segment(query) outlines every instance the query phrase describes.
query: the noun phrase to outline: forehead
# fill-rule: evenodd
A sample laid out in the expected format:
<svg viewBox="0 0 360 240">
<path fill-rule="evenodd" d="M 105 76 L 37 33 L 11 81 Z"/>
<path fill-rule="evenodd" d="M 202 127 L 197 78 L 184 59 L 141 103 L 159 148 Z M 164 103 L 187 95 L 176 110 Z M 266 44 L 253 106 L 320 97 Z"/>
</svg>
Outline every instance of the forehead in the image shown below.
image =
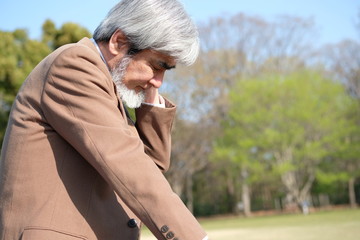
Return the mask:
<svg viewBox="0 0 360 240">
<path fill-rule="evenodd" d="M 168 66 L 175 67 L 176 63 L 176 60 L 172 57 L 158 51 L 147 49 L 144 50 L 135 55 L 136 56 L 145 60 L 149 62 L 159 62 L 166 63 Z"/>
</svg>

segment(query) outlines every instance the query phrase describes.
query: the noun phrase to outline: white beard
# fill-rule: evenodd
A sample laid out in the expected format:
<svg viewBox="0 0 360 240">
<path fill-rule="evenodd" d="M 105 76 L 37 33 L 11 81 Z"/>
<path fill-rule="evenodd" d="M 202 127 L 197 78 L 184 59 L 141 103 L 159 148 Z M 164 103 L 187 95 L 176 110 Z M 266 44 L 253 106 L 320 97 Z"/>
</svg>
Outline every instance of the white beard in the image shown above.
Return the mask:
<svg viewBox="0 0 360 240">
<path fill-rule="evenodd" d="M 130 56 L 126 56 L 110 71 L 114 82 L 116 86 L 118 93 L 123 102 L 130 108 L 137 108 L 141 106 L 141 103 L 143 103 L 145 98 L 145 94 L 143 91 L 136 93 L 136 91 L 134 90 L 128 89 L 123 82 L 123 78 L 125 75 L 127 67 L 131 60 Z"/>
</svg>

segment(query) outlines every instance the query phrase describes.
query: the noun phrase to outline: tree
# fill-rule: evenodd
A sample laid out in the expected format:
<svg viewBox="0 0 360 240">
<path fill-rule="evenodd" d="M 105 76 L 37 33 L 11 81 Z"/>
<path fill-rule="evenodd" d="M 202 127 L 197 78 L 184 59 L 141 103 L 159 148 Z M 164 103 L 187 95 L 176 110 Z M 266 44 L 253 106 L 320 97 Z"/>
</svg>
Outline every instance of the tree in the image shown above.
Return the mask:
<svg viewBox="0 0 360 240">
<path fill-rule="evenodd" d="M 42 26 L 42 42 L 43 42 L 48 46 L 51 48 L 55 48 L 53 47 L 55 43 L 54 43 L 57 33 L 58 30 L 57 30 L 54 22 L 49 19 L 47 19 Z"/>
<path fill-rule="evenodd" d="M 45 45 L 37 41 L 29 39 L 26 30 L 22 29 L 18 29 L 13 32 L 0 32 L 0 37 L 2 40 L 0 43 L 0 103 L 1 107 L 0 114 L 0 145 L 2 142 L 3 136 L 6 128 L 8 115 L 10 111 L 10 107 L 20 86 L 34 66 L 45 56 L 50 52 L 50 49 Z"/>
<path fill-rule="evenodd" d="M 226 117 L 229 104 L 228 93 L 235 85 L 237 80 L 254 76 L 265 70 L 269 71 L 290 72 L 295 69 L 302 68 L 305 62 L 304 57 L 309 55 L 309 36 L 311 36 L 313 21 L 289 17 L 281 17 L 272 22 L 258 17 L 247 16 L 243 14 L 237 14 L 233 16 L 213 18 L 207 22 L 199 25 L 201 44 L 202 48 L 197 62 L 189 68 L 178 67 L 174 73 L 168 76 L 162 88 L 178 105 L 178 118 L 175 125 L 172 167 L 167 176 L 172 185 L 179 190 L 179 195 L 183 194 L 183 189 L 186 176 L 198 177 L 198 174 L 206 174 L 206 178 L 217 177 L 223 182 L 218 182 L 219 186 L 224 186 L 224 194 L 229 195 L 229 208 L 224 207 L 220 209 L 230 209 L 236 211 L 238 199 L 237 183 L 239 178 L 234 172 L 236 168 L 232 168 L 234 171 L 228 171 L 227 166 L 233 166 L 233 162 L 213 163 L 209 162 L 207 151 L 211 152 L 215 138 L 223 132 L 221 121 Z M 194 152 L 192 145 L 198 146 L 199 150 L 203 149 L 206 153 Z M 216 169 L 219 175 L 208 173 L 208 171 L 214 171 L 215 166 L 222 169 Z M 203 166 L 195 170 L 187 169 L 194 166 Z M 177 148 L 181 149 L 181 153 L 186 157 L 181 158 Z M 178 123 L 186 120 L 188 124 Z M 189 171 L 193 174 L 182 174 Z M 195 184 L 197 189 L 203 189 Z M 242 188 L 247 191 L 245 184 Z M 245 170 L 243 176 L 247 176 Z"/>
<path fill-rule="evenodd" d="M 186 197 L 185 201 L 190 211 L 193 211 L 194 202 L 193 195 L 193 177 L 195 173 L 203 169 L 207 164 L 207 156 L 209 153 L 208 143 L 206 139 L 206 128 L 195 123 L 177 119 L 174 125 L 173 141 L 171 154 L 172 158 L 172 166 L 167 174 L 169 181 L 170 181 L 175 192 Z M 195 141 L 198 144 L 194 144 Z"/>
<path fill-rule="evenodd" d="M 357 204 L 355 190 L 355 182 L 360 176 L 360 131 L 359 127 L 360 121 L 360 107 L 359 102 L 354 99 L 351 99 L 344 107 L 346 108 L 344 112 L 344 121 L 341 128 L 338 128 L 337 136 L 334 142 L 335 147 L 329 150 L 328 155 L 323 163 L 317 174 L 320 183 L 329 185 L 339 183 L 347 183 L 348 187 L 348 197 L 350 205 L 353 208 L 357 207 Z"/>
<path fill-rule="evenodd" d="M 88 30 L 75 23 L 74 23 L 68 22 L 70 23 L 64 23 L 59 30 L 58 30 L 54 40 L 54 46 L 53 46 L 55 49 L 59 47 L 68 43 L 74 43 L 78 41 L 84 37 L 91 37 L 91 35 Z"/>
<path fill-rule="evenodd" d="M 314 23 L 312 19 L 305 19 L 289 16 L 280 16 L 271 20 L 267 20 L 257 16 L 249 16 L 242 13 L 229 16 L 213 18 L 199 28 L 204 51 L 209 53 L 217 51 L 227 52 L 231 54 L 231 62 L 222 62 L 223 59 L 218 59 L 218 67 L 229 69 L 228 74 L 234 72 L 246 77 L 252 77 L 263 71 L 271 71 L 279 73 L 289 73 L 306 65 L 306 61 L 311 57 L 312 51 L 313 36 L 315 35 L 314 27 Z M 209 56 L 204 61 L 217 61 Z"/>
<path fill-rule="evenodd" d="M 56 27 L 54 23 L 49 19 L 47 20 L 46 20 L 42 26 L 43 33 L 42 36 L 42 41 L 46 44 L 53 50 L 59 47 L 68 43 L 74 43 L 78 41 L 84 37 L 91 37 L 91 35 L 89 31 L 85 28 L 75 23 L 70 22 L 64 23 L 58 30 Z"/>
<path fill-rule="evenodd" d="M 316 170 L 331 147 L 340 123 L 344 117 L 342 106 L 347 97 L 341 85 L 324 78 L 314 72 L 302 72 L 283 76 L 275 75 L 267 75 L 263 77 L 249 80 L 239 81 L 235 88 L 231 91 L 230 98 L 231 104 L 227 118 L 224 124 L 224 135 L 218 139 L 214 155 L 225 157 L 239 164 L 242 169 L 241 174 L 249 178 L 260 173 L 277 173 L 285 188 L 286 197 L 288 207 L 296 203 L 299 207 L 305 201 L 309 199 L 310 190 L 316 176 Z M 251 185 L 251 181 L 247 182 Z"/>
<path fill-rule="evenodd" d="M 338 136 L 338 147 L 333 149 L 329 153 L 331 156 L 324 162 L 323 167 L 318 173 L 320 182 L 326 184 L 333 184 L 337 182 L 348 182 L 348 194 L 351 207 L 356 207 L 355 182 L 360 176 L 359 154 L 360 144 L 360 134 L 359 130 L 360 122 L 360 42 L 349 38 L 339 42 L 340 43 L 325 46 L 320 52 L 320 59 L 328 76 L 330 76 L 340 82 L 343 83 L 353 101 L 348 106 L 348 110 L 344 112 L 344 117 L 348 120 L 349 124 L 344 124 L 343 128 L 339 129 Z M 359 11 L 356 28 L 360 34 L 360 11 Z"/>
<path fill-rule="evenodd" d="M 360 43 L 356 41 L 352 40 L 344 40 L 336 44 L 330 45 L 325 46 L 321 51 L 321 60 L 324 64 L 329 76 L 332 76 L 341 82 L 345 85 L 350 95 L 360 100 Z"/>
</svg>

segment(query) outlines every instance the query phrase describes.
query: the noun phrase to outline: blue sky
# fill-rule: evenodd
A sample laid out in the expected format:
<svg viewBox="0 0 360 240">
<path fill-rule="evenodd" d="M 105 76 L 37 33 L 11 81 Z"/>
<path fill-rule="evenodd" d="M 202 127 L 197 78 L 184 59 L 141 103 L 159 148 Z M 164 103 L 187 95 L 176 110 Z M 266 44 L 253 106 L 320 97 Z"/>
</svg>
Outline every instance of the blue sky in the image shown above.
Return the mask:
<svg viewBox="0 0 360 240">
<path fill-rule="evenodd" d="M 184 3 L 185 7 L 190 15 L 194 18 L 196 22 L 205 21 L 211 17 L 233 14 L 242 12 L 248 15 L 254 15 L 270 19 L 277 16 L 285 14 L 307 18 L 312 17 L 316 24 L 319 34 L 316 39 L 320 44 L 327 43 L 335 43 L 347 38 L 360 40 L 360 34 L 355 29 L 355 24 L 357 16 L 360 12 L 360 0 L 212 0 L 179 0 Z M 65 22 L 75 22 L 85 27 L 92 33 L 98 24 L 105 16 L 110 8 L 118 2 L 117 0 L 58 0 L 54 1 L 48 0 L 0 0 L 0 30 L 5 31 L 12 31 L 17 28 L 27 28 L 31 38 L 39 38 L 41 33 L 41 26 L 46 19 L 52 19 L 59 28 Z"/>
</svg>

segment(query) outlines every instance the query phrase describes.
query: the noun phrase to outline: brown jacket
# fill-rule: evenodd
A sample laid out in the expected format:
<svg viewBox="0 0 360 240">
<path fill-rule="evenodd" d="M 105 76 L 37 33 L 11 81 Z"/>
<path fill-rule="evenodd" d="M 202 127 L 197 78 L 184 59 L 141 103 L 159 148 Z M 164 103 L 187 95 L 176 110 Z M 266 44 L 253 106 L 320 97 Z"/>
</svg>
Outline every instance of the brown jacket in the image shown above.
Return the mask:
<svg viewBox="0 0 360 240">
<path fill-rule="evenodd" d="M 137 122 L 136 127 L 128 120 L 108 70 L 92 42 L 86 38 L 77 43 L 64 46 L 55 51 L 42 61 L 27 78 L 19 92 L 13 106 L 1 154 L 0 169 L 0 240 L 66 240 L 81 239 L 96 240 L 131 240 L 139 238 L 140 219 L 149 228 L 158 239 L 189 240 L 200 240 L 206 235 L 196 220 L 169 186 L 161 171 L 165 171 L 169 168 L 170 148 L 170 131 L 175 111 L 174 105 L 167 101 L 165 109 L 143 105 L 136 113 Z"/>
</svg>

